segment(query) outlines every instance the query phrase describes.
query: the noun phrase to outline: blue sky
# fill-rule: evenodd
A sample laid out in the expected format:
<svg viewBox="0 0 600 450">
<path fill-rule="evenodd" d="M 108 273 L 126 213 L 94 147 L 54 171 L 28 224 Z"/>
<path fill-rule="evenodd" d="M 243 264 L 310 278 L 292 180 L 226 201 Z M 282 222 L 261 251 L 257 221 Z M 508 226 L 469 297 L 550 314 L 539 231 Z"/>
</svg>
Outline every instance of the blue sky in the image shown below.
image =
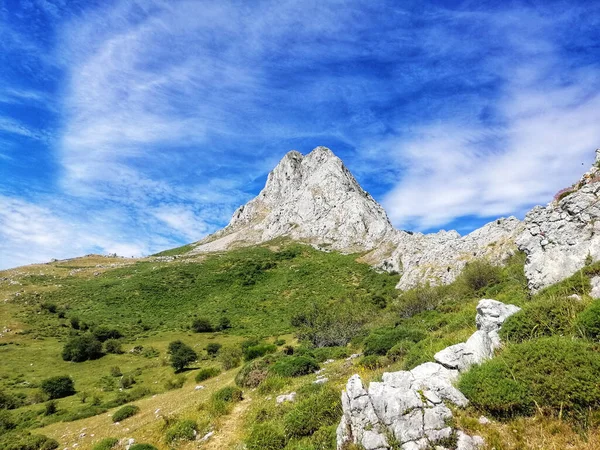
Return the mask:
<svg viewBox="0 0 600 450">
<path fill-rule="evenodd" d="M 139 256 L 194 241 L 226 224 L 235 208 L 259 193 L 271 168 L 291 148 L 306 153 L 318 145 L 328 146 L 343 159 L 365 189 L 383 204 L 396 227 L 423 231 L 456 228 L 463 234 L 503 214 L 522 216 L 533 204 L 546 204 L 559 189 L 573 183 L 589 166 L 600 143 L 600 3 L 567 1 L 488 2 L 366 1 L 148 1 L 0 0 L 0 268 L 96 252 Z"/>
</svg>

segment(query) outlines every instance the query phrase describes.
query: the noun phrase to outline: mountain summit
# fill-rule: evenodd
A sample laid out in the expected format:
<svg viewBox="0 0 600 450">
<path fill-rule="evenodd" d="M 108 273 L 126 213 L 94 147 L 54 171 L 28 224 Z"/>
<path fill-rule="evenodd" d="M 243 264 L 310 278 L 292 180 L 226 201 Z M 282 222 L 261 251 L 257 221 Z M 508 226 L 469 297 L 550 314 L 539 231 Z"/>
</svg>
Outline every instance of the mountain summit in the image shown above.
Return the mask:
<svg viewBox="0 0 600 450">
<path fill-rule="evenodd" d="M 265 187 L 256 198 L 236 210 L 228 226 L 198 243 L 194 252 L 218 251 L 234 247 L 256 244 L 284 236 L 345 251 L 360 251 L 373 249 L 386 240 L 391 240 L 397 232 L 391 224 L 384 209 L 362 188 L 340 159 L 327 147 L 318 147 L 306 155 L 293 151 L 288 152 L 269 175 Z"/>
</svg>

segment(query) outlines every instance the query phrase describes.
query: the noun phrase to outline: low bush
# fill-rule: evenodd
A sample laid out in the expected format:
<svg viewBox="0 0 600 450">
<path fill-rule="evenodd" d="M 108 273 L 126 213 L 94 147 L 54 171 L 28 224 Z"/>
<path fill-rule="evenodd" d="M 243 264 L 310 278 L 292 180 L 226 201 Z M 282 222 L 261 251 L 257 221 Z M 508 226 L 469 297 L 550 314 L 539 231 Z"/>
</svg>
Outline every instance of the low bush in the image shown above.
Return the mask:
<svg viewBox="0 0 600 450">
<path fill-rule="evenodd" d="M 218 343 L 209 343 L 206 348 L 206 350 L 209 356 L 216 356 L 219 352 L 219 351 L 222 347 L 222 345 Z"/>
<path fill-rule="evenodd" d="M 562 296 L 559 297 L 553 296 L 546 297 L 542 296 L 529 303 L 528 303 L 518 312 L 507 319 L 500 330 L 500 335 L 503 340 L 514 342 L 521 342 L 528 339 L 538 338 L 546 336 L 559 335 L 568 335 L 573 333 L 574 329 L 574 324 L 578 314 L 585 308 L 584 304 L 579 300 Z"/>
<path fill-rule="evenodd" d="M 306 375 L 314 372 L 319 369 L 319 365 L 314 358 L 303 356 L 289 356 L 280 359 L 274 363 L 270 369 L 271 372 L 277 375 L 285 377 L 296 377 Z"/>
<path fill-rule="evenodd" d="M 213 367 L 209 367 L 211 368 L 206 368 L 202 369 L 196 374 L 195 381 L 198 382 L 204 381 L 210 378 L 217 376 L 221 373 L 220 369 Z"/>
<path fill-rule="evenodd" d="M 235 380 L 237 385 L 241 387 L 254 388 L 258 386 L 267 376 L 269 372 L 269 367 L 273 365 L 278 360 L 284 356 L 282 355 L 272 354 L 246 363 L 240 370 L 236 376 Z"/>
<path fill-rule="evenodd" d="M 596 341 L 600 340 L 600 300 L 596 300 L 578 315 L 576 322 L 578 327 L 585 336 Z"/>
<path fill-rule="evenodd" d="M 68 376 L 55 376 L 42 381 L 41 386 L 42 391 L 51 399 L 57 399 L 73 395 L 76 393 L 73 380 Z"/>
<path fill-rule="evenodd" d="M 289 438 L 299 438 L 311 435 L 324 426 L 330 426 L 338 423 L 342 414 L 340 397 L 339 392 L 332 388 L 325 386 L 318 389 L 306 398 L 295 404 L 292 410 L 285 415 L 284 420 L 285 435 Z"/>
<path fill-rule="evenodd" d="M 165 438 L 168 443 L 172 443 L 176 441 L 184 440 L 191 441 L 196 439 L 197 432 L 198 430 L 198 426 L 196 422 L 192 420 L 182 420 L 177 422 L 173 425 L 168 428 L 165 435 Z"/>
<path fill-rule="evenodd" d="M 116 378 L 117 377 L 121 377 L 123 374 L 119 366 L 113 366 L 112 368 L 111 366 L 110 372 L 111 376 Z"/>
<path fill-rule="evenodd" d="M 118 339 L 123 337 L 120 331 L 115 329 L 111 329 L 103 326 L 95 328 L 92 332 L 93 335 L 98 341 L 103 342 L 107 341 L 110 339 Z"/>
<path fill-rule="evenodd" d="M 0 435 L 1 435 L 15 428 L 16 424 L 12 418 L 12 416 L 8 412 L 4 410 L 0 410 Z"/>
<path fill-rule="evenodd" d="M 224 370 L 229 370 L 239 366 L 241 362 L 242 357 L 242 353 L 241 349 L 234 347 L 224 347 L 219 351 L 218 359 L 221 363 Z"/>
<path fill-rule="evenodd" d="M 70 338 L 65 345 L 62 352 L 62 357 L 64 361 L 80 362 L 97 359 L 102 356 L 102 343 L 89 333 L 83 335 Z"/>
<path fill-rule="evenodd" d="M 194 332 L 201 333 L 212 332 L 215 330 L 214 329 L 211 323 L 208 319 L 204 318 L 196 318 L 192 323 L 191 327 Z"/>
<path fill-rule="evenodd" d="M 419 313 L 435 309 L 444 299 L 448 289 L 444 286 L 432 286 L 428 285 L 419 286 L 401 293 L 393 306 L 401 318 L 409 318 Z"/>
<path fill-rule="evenodd" d="M 110 450 L 116 447 L 119 441 L 119 439 L 115 438 L 105 438 L 93 447 L 93 450 Z"/>
<path fill-rule="evenodd" d="M 500 356 L 473 368 L 460 378 L 459 389 L 471 400 L 472 404 L 498 417 L 511 417 L 516 415 L 533 413 L 535 404 L 554 415 L 562 414 L 567 417 L 584 418 L 589 410 L 600 407 L 600 385 L 597 380 L 600 369 L 600 355 L 591 344 L 584 341 L 555 336 L 533 340 L 509 346 Z"/>
<path fill-rule="evenodd" d="M 386 354 L 389 360 L 393 362 L 396 362 L 404 358 L 409 352 L 414 345 L 414 342 L 406 340 L 402 340 L 396 344 L 388 350 Z"/>
<path fill-rule="evenodd" d="M 266 355 L 267 354 L 275 353 L 277 350 L 277 346 L 273 344 L 268 344 L 264 343 L 248 347 L 244 352 L 244 357 L 245 361 L 249 361 Z"/>
<path fill-rule="evenodd" d="M 384 358 L 377 355 L 366 355 L 361 358 L 358 363 L 360 366 L 370 370 L 375 370 L 384 367 L 385 363 Z"/>
<path fill-rule="evenodd" d="M 269 394 L 280 391 L 289 384 L 289 380 L 283 377 L 276 375 L 268 375 L 260 384 L 257 389 L 260 394 L 264 395 Z"/>
<path fill-rule="evenodd" d="M 227 330 L 227 329 L 231 328 L 231 322 L 229 318 L 225 317 L 221 317 L 219 320 L 218 329 L 221 331 Z"/>
<path fill-rule="evenodd" d="M 286 443 L 286 439 L 283 431 L 278 428 L 275 425 L 268 423 L 254 425 L 251 430 L 249 436 L 246 440 L 246 446 L 248 450 L 280 450 L 284 448 Z"/>
<path fill-rule="evenodd" d="M 20 398 L 19 396 L 8 393 L 4 391 L 0 390 L 0 409 L 5 409 L 7 410 L 19 408 L 25 404 L 24 399 Z"/>
<path fill-rule="evenodd" d="M 135 405 L 126 405 L 121 408 L 115 412 L 112 416 L 112 422 L 119 422 L 133 416 L 138 413 L 140 409 Z"/>
<path fill-rule="evenodd" d="M 173 378 L 167 380 L 164 385 L 167 390 L 171 390 L 178 389 L 182 388 L 185 383 L 185 376 L 180 375 Z"/>
<path fill-rule="evenodd" d="M 0 436 L 0 448 L 3 450 L 53 450 L 59 447 L 59 443 L 55 440 L 42 435 L 38 435 L 27 432 L 11 432 Z"/>
<path fill-rule="evenodd" d="M 125 374 L 120 378 L 119 383 L 121 388 L 124 389 L 130 389 L 136 382 L 135 378 L 133 374 Z"/>
<path fill-rule="evenodd" d="M 321 363 L 329 359 L 340 359 L 347 358 L 351 354 L 350 350 L 346 347 L 334 346 L 336 347 L 326 347 L 316 348 L 306 352 L 311 355 L 315 358 L 317 362 Z"/>
<path fill-rule="evenodd" d="M 44 413 L 45 416 L 49 416 L 55 414 L 57 411 L 57 405 L 56 401 L 52 400 L 51 400 L 45 404 L 45 408 Z"/>
<path fill-rule="evenodd" d="M 223 401 L 229 403 L 235 403 L 241 401 L 243 398 L 243 394 L 242 390 L 234 386 L 227 386 L 217 391 L 212 395 L 212 399 L 219 401 Z"/>
<path fill-rule="evenodd" d="M 107 339 L 104 344 L 105 352 L 111 354 L 123 354 L 122 346 L 120 341 L 116 339 Z"/>
<path fill-rule="evenodd" d="M 386 355 L 389 350 L 395 345 L 401 341 L 409 341 L 415 343 L 420 341 L 426 337 L 425 333 L 419 330 L 416 330 L 399 326 L 394 328 L 381 328 L 373 330 L 367 337 L 364 342 L 364 355 Z"/>
<path fill-rule="evenodd" d="M 139 444 L 135 444 L 128 449 L 130 450 L 158 450 L 155 446 L 150 444 L 145 443 L 141 443 Z"/>
<path fill-rule="evenodd" d="M 492 264 L 488 261 L 484 260 L 475 260 L 468 263 L 464 268 L 457 280 L 458 284 L 462 284 L 469 293 L 477 293 L 488 287 L 500 282 L 502 274 L 501 268 Z"/>
</svg>

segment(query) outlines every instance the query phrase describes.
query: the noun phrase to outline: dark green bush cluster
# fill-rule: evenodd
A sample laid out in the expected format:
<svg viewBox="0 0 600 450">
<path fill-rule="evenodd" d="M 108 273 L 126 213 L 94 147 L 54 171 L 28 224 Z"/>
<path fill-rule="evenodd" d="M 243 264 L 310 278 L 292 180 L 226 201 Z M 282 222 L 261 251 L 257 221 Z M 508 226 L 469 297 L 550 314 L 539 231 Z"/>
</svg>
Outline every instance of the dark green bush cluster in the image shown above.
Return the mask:
<svg viewBox="0 0 600 450">
<path fill-rule="evenodd" d="M 579 314 L 576 322 L 578 327 L 585 336 L 596 341 L 600 340 L 600 300 L 595 300 L 592 304 Z"/>
<path fill-rule="evenodd" d="M 433 287 L 428 284 L 426 285 L 418 286 L 412 289 L 406 291 L 400 294 L 395 304 L 395 308 L 401 318 L 408 318 L 425 311 L 433 310 L 443 301 L 448 290 L 445 286 Z"/>
<path fill-rule="evenodd" d="M 289 356 L 280 359 L 273 364 L 270 368 L 271 372 L 277 375 L 285 377 L 296 377 L 306 375 L 314 372 L 319 369 L 319 366 L 315 359 L 307 356 Z"/>
<path fill-rule="evenodd" d="M 98 341 L 103 342 L 107 341 L 110 339 L 119 339 L 123 337 L 120 331 L 115 329 L 111 329 L 107 327 L 102 326 L 95 328 L 92 332 L 93 335 Z"/>
<path fill-rule="evenodd" d="M 173 425 L 168 428 L 165 435 L 165 438 L 168 443 L 172 443 L 176 441 L 185 440 L 190 441 L 195 440 L 197 435 L 198 427 L 197 423 L 193 420 L 181 420 L 177 422 Z"/>
<path fill-rule="evenodd" d="M 68 376 L 56 376 L 43 380 L 40 386 L 43 392 L 47 395 L 49 399 L 56 399 L 66 397 L 72 395 L 76 393 L 73 380 Z"/>
<path fill-rule="evenodd" d="M 594 409 L 600 407 L 600 384 L 597 377 L 600 372 L 600 355 L 589 342 L 555 336 L 527 341 L 509 346 L 500 356 L 473 368 L 461 377 L 459 387 L 474 405 L 498 417 L 510 417 L 516 415 L 533 413 L 535 404 L 554 414 L 562 413 L 575 418 L 585 417 L 589 408 Z"/>
<path fill-rule="evenodd" d="M 212 323 L 208 319 L 204 318 L 197 318 L 193 320 L 191 327 L 193 331 L 198 333 L 213 332 L 214 330 Z"/>
<path fill-rule="evenodd" d="M 11 432 L 0 436 L 0 448 L 3 450 L 53 450 L 59 447 L 59 443 L 53 439 L 47 437 L 43 435 L 38 435 L 25 432 Z"/>
<path fill-rule="evenodd" d="M 384 355 L 395 345 L 401 341 L 409 341 L 414 343 L 418 342 L 426 337 L 425 333 L 419 330 L 415 330 L 400 326 L 393 328 L 381 328 L 373 330 L 365 340 L 364 343 L 364 355 Z"/>
<path fill-rule="evenodd" d="M 388 350 L 386 354 L 388 358 L 391 362 L 396 362 L 406 357 L 412 348 L 416 344 L 412 341 L 406 340 L 401 340 Z"/>
<path fill-rule="evenodd" d="M 135 405 L 125 405 L 114 413 L 112 417 L 113 422 L 119 422 L 133 416 L 138 413 L 140 409 Z"/>
<path fill-rule="evenodd" d="M 578 313 L 584 309 L 583 303 L 579 300 L 562 296 L 560 297 L 551 296 L 549 297 L 542 296 L 523 306 L 522 310 L 507 319 L 500 330 L 500 334 L 503 339 L 514 342 L 521 342 L 525 340 L 547 336 L 558 335 L 572 335 L 574 330 L 573 326 Z"/>
<path fill-rule="evenodd" d="M 209 343 L 206 348 L 208 355 L 213 357 L 217 355 L 222 347 L 222 345 L 218 343 Z"/>
<path fill-rule="evenodd" d="M 140 444 L 135 444 L 128 449 L 130 450 L 158 450 L 155 446 L 150 444 L 144 443 L 138 443 Z"/>
<path fill-rule="evenodd" d="M 346 347 L 341 347 L 337 346 L 335 347 L 325 347 L 310 349 L 302 349 L 296 354 L 306 356 L 312 356 L 317 362 L 321 363 L 329 359 L 334 359 L 334 360 L 347 358 L 352 352 Z"/>
<path fill-rule="evenodd" d="M 124 352 L 123 353 L 121 342 L 117 339 L 112 339 L 112 338 L 105 341 L 104 346 L 105 352 L 111 354 L 123 354 Z"/>
<path fill-rule="evenodd" d="M 169 379 L 165 382 L 165 387 L 167 390 L 171 390 L 178 389 L 182 388 L 185 383 L 185 376 L 181 375 L 173 378 Z"/>
<path fill-rule="evenodd" d="M 374 354 L 368 355 L 362 357 L 359 361 L 359 365 L 363 367 L 371 370 L 375 370 L 384 367 L 385 363 L 384 358 Z"/>
<path fill-rule="evenodd" d="M 267 354 L 274 353 L 277 351 L 277 346 L 273 344 L 262 343 L 262 344 L 253 345 L 245 349 L 243 353 L 244 355 L 244 359 L 247 361 L 261 357 Z"/>
<path fill-rule="evenodd" d="M 195 380 L 196 382 L 200 382 L 219 375 L 221 373 L 220 369 L 213 367 L 208 368 L 200 369 L 196 375 Z"/>
<path fill-rule="evenodd" d="M 502 271 L 500 267 L 496 266 L 485 260 L 475 260 L 470 262 L 465 266 L 458 279 L 458 283 L 462 283 L 466 289 L 472 293 L 476 293 L 480 292 L 484 289 L 493 285 L 501 281 Z"/>
<path fill-rule="evenodd" d="M 65 345 L 62 352 L 62 357 L 64 361 L 80 362 L 97 359 L 103 355 L 102 350 L 102 343 L 91 334 L 88 333 L 83 335 L 70 338 Z"/>
<path fill-rule="evenodd" d="M 25 404 L 25 398 L 20 396 L 11 394 L 7 392 L 0 390 L 0 409 L 5 409 L 7 410 L 19 408 Z"/>
<path fill-rule="evenodd" d="M 115 438 L 110 438 L 110 437 L 104 439 L 97 444 L 93 447 L 93 450 L 110 450 L 114 448 L 115 448 L 119 441 L 119 439 Z"/>
<path fill-rule="evenodd" d="M 268 376 L 269 368 L 276 360 L 280 359 L 278 355 L 267 355 L 267 356 L 253 360 L 245 364 L 240 370 L 236 376 L 235 380 L 237 385 L 242 387 L 253 388 L 257 387 Z"/>
</svg>

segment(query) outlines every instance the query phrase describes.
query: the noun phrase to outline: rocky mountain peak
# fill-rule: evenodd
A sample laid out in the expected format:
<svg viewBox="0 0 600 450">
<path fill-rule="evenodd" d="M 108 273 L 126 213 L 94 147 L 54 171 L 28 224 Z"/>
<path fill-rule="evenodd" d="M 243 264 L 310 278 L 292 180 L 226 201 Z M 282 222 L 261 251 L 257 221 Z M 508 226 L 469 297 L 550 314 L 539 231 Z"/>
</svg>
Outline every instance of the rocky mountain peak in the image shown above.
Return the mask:
<svg viewBox="0 0 600 450">
<path fill-rule="evenodd" d="M 285 236 L 345 251 L 356 251 L 372 249 L 385 240 L 391 240 L 396 233 L 383 209 L 359 184 L 340 159 L 327 147 L 318 147 L 306 155 L 293 151 L 288 152 L 268 176 L 266 185 L 256 198 L 236 210 L 228 226 L 198 244 L 196 252 L 223 250 L 236 246 L 250 245 Z"/>
</svg>

